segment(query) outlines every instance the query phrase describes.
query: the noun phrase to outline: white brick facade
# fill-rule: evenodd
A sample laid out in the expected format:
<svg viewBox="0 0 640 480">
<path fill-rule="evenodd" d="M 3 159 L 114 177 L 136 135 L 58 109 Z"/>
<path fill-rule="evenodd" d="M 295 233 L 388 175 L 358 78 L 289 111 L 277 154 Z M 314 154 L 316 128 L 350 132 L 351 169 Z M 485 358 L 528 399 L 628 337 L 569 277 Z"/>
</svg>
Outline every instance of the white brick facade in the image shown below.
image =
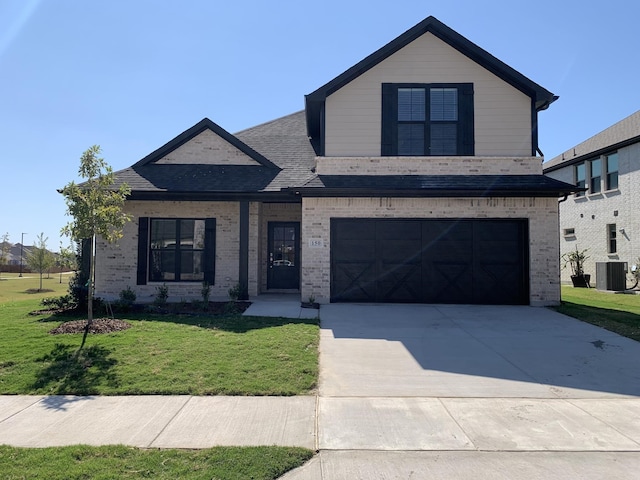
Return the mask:
<svg viewBox="0 0 640 480">
<path fill-rule="evenodd" d="M 542 162 L 540 157 L 484 157 L 458 156 L 456 157 L 318 157 L 316 171 L 319 175 L 461 175 L 508 175 L 542 174 Z"/>
<path fill-rule="evenodd" d="M 594 287 L 596 283 L 596 262 L 622 261 L 628 262 L 630 267 L 640 256 L 640 216 L 638 212 L 638 203 L 640 199 L 640 142 L 618 150 L 619 188 L 614 190 L 580 196 L 571 195 L 564 201 L 560 203 L 560 249 L 562 254 L 578 249 L 582 250 L 587 249 L 588 258 L 585 264 L 585 273 L 592 275 L 591 283 Z M 573 164 L 550 172 L 548 176 L 570 183 L 575 183 Z M 615 224 L 617 235 L 617 252 L 613 254 L 608 253 L 607 225 Z M 571 283 L 569 268 L 561 270 L 563 283 Z M 563 235 L 567 229 L 574 229 L 574 235 Z"/>
<path fill-rule="evenodd" d="M 529 219 L 529 240 L 530 304 L 536 306 L 559 304 L 560 299 L 558 253 L 558 206 L 556 198 L 468 198 L 464 199 L 450 198 L 304 198 L 302 209 L 302 247 L 301 298 L 306 299 L 312 296 L 319 302 L 328 302 L 330 297 L 330 253 L 331 245 L 330 224 L 331 218 L 514 218 Z M 313 239 L 323 246 L 311 248 L 308 242 Z"/>
<path fill-rule="evenodd" d="M 138 245 L 138 217 L 163 218 L 216 218 L 216 230 L 215 281 L 211 291 L 211 299 L 228 299 L 228 290 L 238 283 L 239 269 L 239 202 L 190 202 L 128 201 L 124 210 L 134 218 L 125 226 L 123 237 L 115 244 L 109 245 L 102 241 L 98 242 L 96 265 L 96 295 L 106 299 L 117 299 L 122 290 L 130 286 L 136 293 L 138 302 L 145 303 L 153 302 L 156 292 L 156 288 L 164 282 L 149 282 L 145 285 L 137 285 Z M 252 203 L 250 207 L 249 220 L 249 296 L 258 294 L 258 235 L 250 232 L 258 232 L 258 204 Z M 191 300 L 201 298 L 201 282 L 168 282 L 170 301 Z"/>
</svg>

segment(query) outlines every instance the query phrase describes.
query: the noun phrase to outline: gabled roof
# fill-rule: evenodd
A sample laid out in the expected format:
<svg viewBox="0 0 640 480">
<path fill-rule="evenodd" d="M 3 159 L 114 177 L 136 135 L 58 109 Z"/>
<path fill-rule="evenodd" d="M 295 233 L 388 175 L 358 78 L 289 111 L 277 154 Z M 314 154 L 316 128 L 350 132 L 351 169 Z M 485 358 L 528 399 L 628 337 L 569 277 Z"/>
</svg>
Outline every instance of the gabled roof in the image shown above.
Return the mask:
<svg viewBox="0 0 640 480">
<path fill-rule="evenodd" d="M 583 161 L 589 157 L 600 155 L 609 151 L 640 142 L 640 109 L 634 113 L 563 153 L 543 164 L 544 173 L 549 172 Z"/>
<path fill-rule="evenodd" d="M 325 100 L 328 96 L 361 75 L 427 32 L 431 33 L 475 62 L 524 93 L 533 99 L 537 111 L 546 109 L 558 97 L 509 66 L 447 26 L 434 17 L 430 16 L 421 22 L 321 87 L 305 97 L 307 114 L 308 134 L 317 150 L 321 130 L 322 112 Z"/>
<path fill-rule="evenodd" d="M 233 136 L 208 119 L 203 120 L 130 167 L 115 173 L 115 188 L 126 182 L 132 189 L 131 199 L 187 199 L 191 198 L 206 199 L 234 198 L 240 195 L 281 195 L 281 188 L 303 184 L 313 176 L 312 170 L 315 165 L 315 155 L 307 137 L 304 110 L 242 131 Z M 207 129 L 207 127 L 258 162 L 253 165 L 216 164 L 202 163 L 191 164 L 157 162 L 162 158 Z"/>
<path fill-rule="evenodd" d="M 205 118 L 195 125 L 182 133 L 132 166 L 135 168 L 152 163 L 164 157 L 206 130 L 210 130 L 236 148 L 264 167 L 278 169 L 280 169 L 265 157 L 209 119 Z"/>
</svg>

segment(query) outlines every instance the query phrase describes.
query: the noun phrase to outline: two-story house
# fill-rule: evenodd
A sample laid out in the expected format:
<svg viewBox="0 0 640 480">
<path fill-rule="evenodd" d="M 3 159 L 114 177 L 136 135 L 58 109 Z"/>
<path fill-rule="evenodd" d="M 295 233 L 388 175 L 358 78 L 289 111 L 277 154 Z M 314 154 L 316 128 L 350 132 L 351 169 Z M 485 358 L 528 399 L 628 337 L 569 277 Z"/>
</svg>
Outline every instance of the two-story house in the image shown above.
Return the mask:
<svg viewBox="0 0 640 480">
<path fill-rule="evenodd" d="M 586 250 L 585 273 L 590 274 L 592 287 L 596 285 L 596 263 L 625 262 L 630 266 L 638 262 L 640 255 L 640 216 L 638 212 L 638 193 L 640 189 L 640 110 L 547 162 L 543 165 L 545 174 L 553 178 L 569 183 L 573 183 L 586 190 L 578 192 L 560 203 L 560 236 L 561 254 L 576 250 Z M 570 270 L 562 270 L 562 282 L 570 282 Z M 603 288 L 609 288 L 605 278 Z"/>
<path fill-rule="evenodd" d="M 224 297 L 236 283 L 252 297 L 265 292 L 298 291 L 302 300 L 332 301 L 550 305 L 559 303 L 558 197 L 576 191 L 573 185 L 543 176 L 538 146 L 538 114 L 558 98 L 431 16 L 305 97 L 305 110 L 232 135 L 206 118 L 126 170 L 117 172 L 117 182 L 126 182 L 133 188 L 125 208 L 133 217 L 118 245 L 98 244 L 96 294 L 111 299 L 129 285 L 142 301 L 151 299 L 159 285 L 167 284 L 172 299 L 198 298 L 203 280 L 212 284 L 212 296 Z"/>
</svg>

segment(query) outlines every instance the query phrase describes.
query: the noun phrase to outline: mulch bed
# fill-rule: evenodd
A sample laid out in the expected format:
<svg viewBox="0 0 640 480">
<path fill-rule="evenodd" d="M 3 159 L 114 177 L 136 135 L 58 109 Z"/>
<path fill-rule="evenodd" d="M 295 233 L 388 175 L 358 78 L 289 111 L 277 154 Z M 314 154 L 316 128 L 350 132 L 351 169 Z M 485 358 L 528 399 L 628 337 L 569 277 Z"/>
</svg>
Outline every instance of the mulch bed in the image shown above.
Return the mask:
<svg viewBox="0 0 640 480">
<path fill-rule="evenodd" d="M 107 318 L 101 318 L 97 319 L 94 319 L 88 333 L 97 334 L 102 334 L 115 332 L 127 329 L 131 327 L 131 324 L 122 320 Z M 49 333 L 54 335 L 59 334 L 74 334 L 83 333 L 87 324 L 87 320 L 75 320 L 63 323 L 49 332 Z"/>
</svg>

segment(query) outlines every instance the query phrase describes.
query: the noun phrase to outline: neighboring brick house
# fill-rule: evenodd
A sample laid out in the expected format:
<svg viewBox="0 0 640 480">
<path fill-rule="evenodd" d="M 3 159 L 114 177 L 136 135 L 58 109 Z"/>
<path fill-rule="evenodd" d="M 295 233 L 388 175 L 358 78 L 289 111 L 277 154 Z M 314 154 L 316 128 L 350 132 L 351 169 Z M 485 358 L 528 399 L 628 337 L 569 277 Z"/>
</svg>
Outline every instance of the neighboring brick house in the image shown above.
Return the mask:
<svg viewBox="0 0 640 480">
<path fill-rule="evenodd" d="M 628 262 L 629 266 L 637 262 L 640 252 L 640 216 L 638 212 L 640 196 L 640 110 L 547 162 L 543 165 L 544 171 L 550 177 L 585 188 L 586 192 L 575 193 L 560 203 L 560 254 L 577 249 L 581 250 L 588 249 L 585 273 L 592 275 L 591 283 L 595 286 L 596 262 Z M 562 282 L 570 282 L 570 270 L 562 270 Z"/>
<path fill-rule="evenodd" d="M 166 283 L 173 300 L 199 298 L 202 280 L 213 284 L 212 296 L 225 297 L 229 289 L 239 283 L 251 297 L 267 292 L 298 291 L 302 300 L 333 301 L 520 304 L 547 305 L 559 303 L 558 197 L 575 191 L 575 186 L 543 176 L 537 136 L 537 114 L 558 98 L 435 19 L 431 16 L 306 97 L 305 110 L 231 135 L 206 118 L 131 167 L 116 173 L 118 182 L 126 182 L 133 188 L 125 208 L 133 217 L 117 247 L 98 243 L 96 294 L 110 299 L 130 285 L 142 301 L 151 299 L 158 285 Z"/>
</svg>

